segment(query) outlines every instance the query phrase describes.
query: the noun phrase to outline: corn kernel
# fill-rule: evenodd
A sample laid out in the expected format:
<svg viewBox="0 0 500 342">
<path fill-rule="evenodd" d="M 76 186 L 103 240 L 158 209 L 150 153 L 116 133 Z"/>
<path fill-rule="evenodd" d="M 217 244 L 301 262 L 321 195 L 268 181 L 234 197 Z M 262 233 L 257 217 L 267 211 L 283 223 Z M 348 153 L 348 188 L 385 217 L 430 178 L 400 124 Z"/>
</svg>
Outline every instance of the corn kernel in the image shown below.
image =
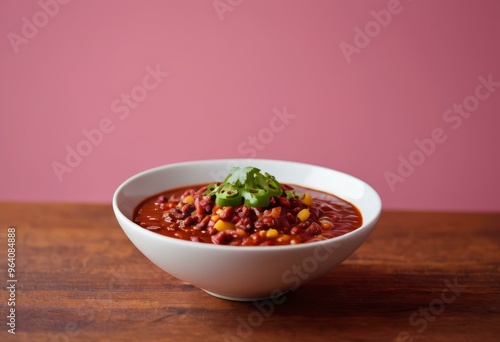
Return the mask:
<svg viewBox="0 0 500 342">
<path fill-rule="evenodd" d="M 312 207 L 314 204 L 313 200 L 310 194 L 309 193 L 305 193 L 302 199 L 301 198 L 301 202 L 305 205 L 309 207 Z"/>
<path fill-rule="evenodd" d="M 230 229 L 234 229 L 234 225 L 230 222 L 224 221 L 219 219 L 216 223 L 215 222 L 214 228 L 218 230 L 219 232 L 222 231 Z"/>
<path fill-rule="evenodd" d="M 278 231 L 275 229 L 270 229 L 268 230 L 267 230 L 266 234 L 266 238 L 273 239 L 277 237 L 278 235 Z"/>
<path fill-rule="evenodd" d="M 309 217 L 310 215 L 310 211 L 306 208 L 304 209 L 302 209 L 297 215 L 297 216 L 302 222 L 306 221 Z"/>
<path fill-rule="evenodd" d="M 184 198 L 182 201 L 184 203 L 188 203 L 193 204 L 195 200 L 193 196 L 190 195 L 185 197 Z"/>
<path fill-rule="evenodd" d="M 219 215 L 215 214 L 216 215 L 212 215 L 211 218 L 212 221 L 217 222 L 219 219 L 220 218 Z"/>
</svg>

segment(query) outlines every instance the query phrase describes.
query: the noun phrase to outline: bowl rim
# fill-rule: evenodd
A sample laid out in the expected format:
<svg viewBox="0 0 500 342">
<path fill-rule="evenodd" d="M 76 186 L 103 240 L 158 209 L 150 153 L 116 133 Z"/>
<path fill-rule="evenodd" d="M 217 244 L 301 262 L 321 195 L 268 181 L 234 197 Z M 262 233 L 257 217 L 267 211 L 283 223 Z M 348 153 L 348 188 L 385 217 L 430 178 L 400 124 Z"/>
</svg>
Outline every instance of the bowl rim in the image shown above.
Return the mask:
<svg viewBox="0 0 500 342">
<path fill-rule="evenodd" d="M 235 250 L 244 251 L 252 253 L 269 253 L 291 249 L 298 250 L 319 247 L 331 244 L 339 243 L 355 235 L 361 234 L 365 230 L 369 228 L 380 218 L 382 211 L 382 202 L 380 196 L 374 188 L 364 181 L 354 176 L 344 172 L 318 165 L 294 161 L 274 159 L 259 159 L 228 158 L 224 159 L 209 159 L 178 162 L 161 165 L 144 170 L 131 176 L 122 182 L 115 191 L 112 198 L 112 207 L 116 217 L 129 223 L 134 230 L 151 237 L 181 246 L 221 251 L 226 250 Z M 243 246 L 221 245 L 206 243 L 197 243 L 163 235 L 143 228 L 138 225 L 126 216 L 119 208 L 118 201 L 118 197 L 121 191 L 130 183 L 137 179 L 158 171 L 171 168 L 216 163 L 228 163 L 243 162 L 247 163 L 251 161 L 256 161 L 260 163 L 285 163 L 291 165 L 302 165 L 300 166 L 319 168 L 329 172 L 337 173 L 345 177 L 349 177 L 358 182 L 373 192 L 376 207 L 376 214 L 368 221 L 363 220 L 362 226 L 359 227 L 352 231 L 336 237 L 320 241 L 309 242 L 292 245 L 264 246 Z M 168 190 L 168 189 L 157 191 L 159 192 Z"/>
</svg>

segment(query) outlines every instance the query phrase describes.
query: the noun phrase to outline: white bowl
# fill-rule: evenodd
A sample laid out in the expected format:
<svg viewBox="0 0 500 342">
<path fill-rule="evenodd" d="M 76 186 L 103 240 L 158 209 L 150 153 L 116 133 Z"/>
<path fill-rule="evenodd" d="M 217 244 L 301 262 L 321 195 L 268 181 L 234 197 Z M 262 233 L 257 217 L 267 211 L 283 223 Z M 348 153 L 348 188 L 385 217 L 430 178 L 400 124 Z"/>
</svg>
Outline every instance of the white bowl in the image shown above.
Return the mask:
<svg viewBox="0 0 500 342">
<path fill-rule="evenodd" d="M 156 265 L 173 276 L 190 283 L 217 297 L 233 300 L 257 300 L 278 296 L 326 273 L 350 256 L 370 234 L 381 214 L 381 199 L 374 189 L 364 182 L 348 174 L 318 166 L 294 162 L 271 160 L 261 160 L 227 159 L 186 162 L 162 166 L 142 172 L 130 178 L 118 187 L 113 197 L 113 210 L 120 225 L 128 237 L 139 250 Z M 134 208 L 145 198 L 163 191 L 179 187 L 223 180 L 232 166 L 254 166 L 275 176 L 279 182 L 298 185 L 330 193 L 350 202 L 360 210 L 364 221 L 361 227 L 347 234 L 327 240 L 288 246 L 232 246 L 198 243 L 164 236 L 141 227 L 132 221 Z"/>
</svg>

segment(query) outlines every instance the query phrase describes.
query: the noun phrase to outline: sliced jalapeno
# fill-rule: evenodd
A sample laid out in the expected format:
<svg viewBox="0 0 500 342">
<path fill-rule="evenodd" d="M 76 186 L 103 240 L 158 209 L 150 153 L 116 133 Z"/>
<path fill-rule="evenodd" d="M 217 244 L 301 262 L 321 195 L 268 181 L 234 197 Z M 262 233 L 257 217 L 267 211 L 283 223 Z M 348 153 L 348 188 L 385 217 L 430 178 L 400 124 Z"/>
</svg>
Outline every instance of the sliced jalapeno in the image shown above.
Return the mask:
<svg viewBox="0 0 500 342">
<path fill-rule="evenodd" d="M 258 168 L 248 166 L 242 168 L 234 167 L 231 171 L 222 184 L 215 183 L 209 184 L 203 194 L 206 195 L 215 196 L 216 204 L 223 206 L 239 206 L 243 201 L 246 206 L 255 207 L 265 207 L 269 206 L 271 196 L 281 196 L 283 193 L 283 189 L 280 183 L 271 175 L 267 173 L 262 174 Z M 292 198 L 297 196 L 291 191 L 285 191 L 287 198 Z"/>
<path fill-rule="evenodd" d="M 222 206 L 232 206 L 234 207 L 240 205 L 242 202 L 242 191 L 236 187 L 228 184 L 224 184 L 216 193 L 216 204 Z"/>
<path fill-rule="evenodd" d="M 270 199 L 269 192 L 265 189 L 254 187 L 246 187 L 243 193 L 244 201 L 244 205 L 254 207 L 268 207 Z"/>
<path fill-rule="evenodd" d="M 203 195 L 215 195 L 220 186 L 216 183 L 212 183 L 208 185 L 205 191 L 204 190 Z"/>
<path fill-rule="evenodd" d="M 294 192 L 293 190 L 286 190 L 285 192 L 287 200 L 288 199 L 290 199 L 297 198 L 297 197 Z"/>
<path fill-rule="evenodd" d="M 270 194 L 271 195 L 276 196 L 280 196 L 282 193 L 282 188 L 275 178 L 267 173 L 266 172 L 266 177 L 267 177 L 266 181 L 266 185 Z"/>
</svg>

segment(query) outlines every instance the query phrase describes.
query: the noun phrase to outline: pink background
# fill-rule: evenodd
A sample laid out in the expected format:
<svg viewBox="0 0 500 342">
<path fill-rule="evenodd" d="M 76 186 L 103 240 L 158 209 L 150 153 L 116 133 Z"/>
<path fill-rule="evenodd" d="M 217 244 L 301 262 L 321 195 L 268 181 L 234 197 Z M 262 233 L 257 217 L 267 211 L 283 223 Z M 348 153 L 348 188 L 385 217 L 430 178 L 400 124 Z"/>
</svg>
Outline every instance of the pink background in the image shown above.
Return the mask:
<svg viewBox="0 0 500 342">
<path fill-rule="evenodd" d="M 381 195 L 385 209 L 500 211 L 499 108 L 500 86 L 481 87 L 479 77 L 500 82 L 500 1 L 419 0 L 363 1 L 220 0 L 228 10 L 219 15 L 212 0 L 185 1 L 73 1 L 62 5 L 54 0 L 30 1 L 0 1 L 0 201 L 93 201 L 109 203 L 116 187 L 129 176 L 148 168 L 169 163 L 200 159 L 252 157 L 291 160 L 323 165 L 355 175 L 371 184 Z M 67 148 L 90 147 L 82 131 L 95 131 L 104 119 L 105 131 L 79 163 L 58 177 L 52 163 L 66 164 Z M 434 130 L 440 142 L 423 154 L 414 140 L 429 142 Z M 463 120 L 453 106 L 465 103 L 472 109 Z M 399 166 L 404 182 L 388 183 L 387 173 L 397 174 Z M 285 109 L 292 116 L 286 124 L 273 118 Z M 400 157 L 418 164 L 412 172 L 400 165 Z M 260 149 L 251 154 L 249 136 L 257 137 Z M 170 75 L 159 77 L 160 83 L 148 75 L 155 68 Z M 124 106 L 122 95 L 132 94 L 138 102 Z M 350 44 L 357 52 L 347 55 L 341 50 Z M 357 29 L 368 30 L 371 36 L 362 37 Z M 385 26 L 374 21 L 377 15 Z"/>
</svg>

